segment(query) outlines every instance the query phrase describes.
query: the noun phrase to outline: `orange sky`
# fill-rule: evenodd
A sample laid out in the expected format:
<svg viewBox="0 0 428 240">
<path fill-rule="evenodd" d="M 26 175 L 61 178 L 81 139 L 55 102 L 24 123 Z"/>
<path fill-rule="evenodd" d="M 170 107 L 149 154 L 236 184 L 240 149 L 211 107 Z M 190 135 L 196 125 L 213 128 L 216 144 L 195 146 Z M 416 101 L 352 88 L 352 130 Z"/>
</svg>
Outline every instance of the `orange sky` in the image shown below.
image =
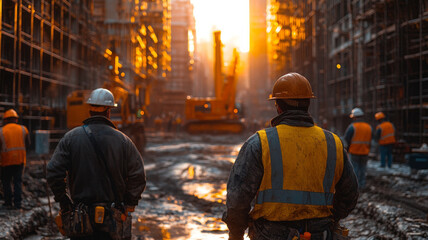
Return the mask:
<svg viewBox="0 0 428 240">
<path fill-rule="evenodd" d="M 206 41 L 212 41 L 213 36 L 212 33 L 215 30 L 220 30 L 222 33 L 222 40 L 225 45 L 232 48 L 236 47 L 241 52 L 249 52 L 249 0 L 190 0 L 194 6 L 194 15 L 196 20 L 197 42 Z"/>
</svg>

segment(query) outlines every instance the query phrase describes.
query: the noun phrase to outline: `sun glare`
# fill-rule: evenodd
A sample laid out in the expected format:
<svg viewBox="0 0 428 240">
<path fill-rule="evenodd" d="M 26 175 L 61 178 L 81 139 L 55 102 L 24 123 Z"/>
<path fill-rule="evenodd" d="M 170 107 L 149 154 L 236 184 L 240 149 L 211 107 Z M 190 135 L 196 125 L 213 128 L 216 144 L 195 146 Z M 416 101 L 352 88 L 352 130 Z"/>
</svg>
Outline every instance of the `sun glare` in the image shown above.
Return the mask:
<svg viewBox="0 0 428 240">
<path fill-rule="evenodd" d="M 194 6 L 194 13 L 196 24 L 196 31 L 197 41 L 212 41 L 213 36 L 212 33 L 215 30 L 219 30 L 223 33 L 221 34 L 223 43 L 232 47 L 236 47 L 241 52 L 249 52 L 249 0 L 190 0 Z"/>
</svg>

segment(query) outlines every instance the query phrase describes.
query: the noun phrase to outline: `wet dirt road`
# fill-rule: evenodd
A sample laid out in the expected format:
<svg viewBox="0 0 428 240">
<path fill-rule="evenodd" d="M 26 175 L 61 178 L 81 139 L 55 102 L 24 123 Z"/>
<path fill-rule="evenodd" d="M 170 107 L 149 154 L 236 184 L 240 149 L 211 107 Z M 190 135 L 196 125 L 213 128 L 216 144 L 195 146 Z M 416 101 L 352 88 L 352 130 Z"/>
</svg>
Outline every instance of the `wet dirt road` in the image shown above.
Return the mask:
<svg viewBox="0 0 428 240">
<path fill-rule="evenodd" d="M 147 188 L 134 215 L 136 219 L 134 230 L 134 236 L 139 239 L 227 239 L 227 226 L 220 220 L 224 208 L 226 193 L 226 184 L 229 172 L 242 144 L 245 139 L 241 136 L 219 136 L 215 137 L 203 136 L 185 136 L 186 141 L 180 141 L 176 138 L 152 136 L 146 151 L 145 164 L 148 181 Z"/>
<path fill-rule="evenodd" d="M 226 185 L 230 170 L 242 144 L 250 134 L 240 136 L 197 136 L 166 134 L 149 134 L 146 154 L 144 158 L 148 184 L 140 202 L 133 216 L 133 239 L 178 240 L 193 240 L 228 239 L 227 227 L 221 220 L 222 213 L 225 209 Z M 428 171 L 420 170 L 416 175 L 404 164 L 395 164 L 391 170 L 380 169 L 378 161 L 369 161 L 368 166 L 367 188 L 361 193 L 356 209 L 345 219 L 340 222 L 348 228 L 351 239 L 428 239 L 428 224 L 426 219 L 428 212 Z M 39 235 L 27 239 L 35 240 L 43 238 Z"/>
</svg>

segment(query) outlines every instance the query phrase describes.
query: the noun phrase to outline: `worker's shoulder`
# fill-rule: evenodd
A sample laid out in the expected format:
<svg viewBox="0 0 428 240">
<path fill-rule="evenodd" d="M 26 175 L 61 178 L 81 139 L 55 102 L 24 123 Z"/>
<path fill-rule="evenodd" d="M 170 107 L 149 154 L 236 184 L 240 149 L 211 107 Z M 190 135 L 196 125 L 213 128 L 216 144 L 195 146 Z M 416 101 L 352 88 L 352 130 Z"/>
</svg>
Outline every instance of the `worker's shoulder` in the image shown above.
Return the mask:
<svg viewBox="0 0 428 240">
<path fill-rule="evenodd" d="M 263 130 L 264 129 L 260 130 L 251 135 L 246 141 L 245 144 L 249 145 L 250 146 L 258 146 L 260 145 L 260 141 L 259 132 Z"/>
<path fill-rule="evenodd" d="M 327 135 L 327 134 L 331 134 L 336 141 L 336 142 L 340 142 L 338 143 L 342 144 L 342 139 L 335 133 L 329 130 L 317 127 L 315 128 L 319 128 L 322 131 Z"/>
</svg>

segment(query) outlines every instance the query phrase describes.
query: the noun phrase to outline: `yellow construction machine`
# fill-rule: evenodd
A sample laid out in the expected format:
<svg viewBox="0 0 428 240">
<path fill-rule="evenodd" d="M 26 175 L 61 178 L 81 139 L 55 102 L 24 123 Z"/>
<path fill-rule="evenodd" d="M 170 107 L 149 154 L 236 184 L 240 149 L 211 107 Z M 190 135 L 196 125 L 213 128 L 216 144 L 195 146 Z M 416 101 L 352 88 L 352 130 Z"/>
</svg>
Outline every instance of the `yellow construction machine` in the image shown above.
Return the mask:
<svg viewBox="0 0 428 240">
<path fill-rule="evenodd" d="M 222 48 L 221 35 L 221 31 L 214 31 L 214 52 L 215 56 L 214 71 L 215 98 L 195 98 L 188 96 L 185 103 L 185 113 L 186 121 L 184 127 L 187 132 L 192 133 L 241 133 L 244 129 L 244 125 L 240 118 L 240 109 L 235 105 L 237 77 L 236 74 L 239 57 L 236 49 L 234 49 L 233 56 L 233 61 L 230 68 L 230 74 L 224 77 L 222 70 L 223 66 Z"/>
<path fill-rule="evenodd" d="M 140 85 L 130 86 L 121 81 L 118 76 L 114 76 L 113 80 L 107 81 L 101 86 L 112 92 L 119 107 L 111 109 L 111 119 L 114 124 L 134 142 L 134 143 L 142 155 L 146 144 L 146 140 L 144 126 L 144 115 L 147 114 L 147 109 L 150 99 L 150 86 L 144 86 Z M 82 125 L 83 120 L 89 117 L 89 106 L 86 102 L 92 90 L 77 90 L 68 95 L 67 100 L 67 128 L 70 129 Z"/>
</svg>

